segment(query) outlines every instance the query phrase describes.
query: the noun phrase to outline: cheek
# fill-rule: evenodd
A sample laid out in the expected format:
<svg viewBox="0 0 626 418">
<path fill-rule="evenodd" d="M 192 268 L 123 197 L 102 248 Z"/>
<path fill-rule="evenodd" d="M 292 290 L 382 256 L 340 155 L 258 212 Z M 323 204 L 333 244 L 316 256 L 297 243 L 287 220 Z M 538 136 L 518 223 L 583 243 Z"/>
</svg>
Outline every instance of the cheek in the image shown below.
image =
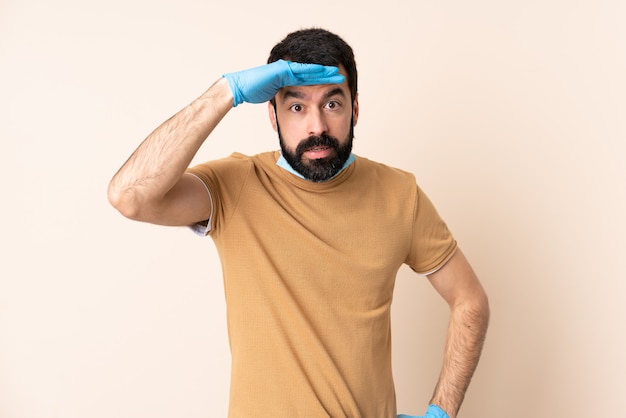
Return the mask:
<svg viewBox="0 0 626 418">
<path fill-rule="evenodd" d="M 335 123 L 329 126 L 329 134 L 335 137 L 341 141 L 342 139 L 347 138 L 351 134 L 353 127 L 353 121 L 351 117 L 347 118 L 343 118 Z"/>
<path fill-rule="evenodd" d="M 277 130 L 282 146 L 293 152 L 294 152 L 297 146 L 303 138 L 294 134 L 291 130 L 287 127 L 281 122 L 277 124 Z"/>
<path fill-rule="evenodd" d="M 287 144 L 295 142 L 297 143 L 307 135 L 304 132 L 304 124 L 300 121 L 296 119 L 279 115 L 275 120 L 275 125 L 277 130 L 280 134 L 283 139 Z"/>
</svg>

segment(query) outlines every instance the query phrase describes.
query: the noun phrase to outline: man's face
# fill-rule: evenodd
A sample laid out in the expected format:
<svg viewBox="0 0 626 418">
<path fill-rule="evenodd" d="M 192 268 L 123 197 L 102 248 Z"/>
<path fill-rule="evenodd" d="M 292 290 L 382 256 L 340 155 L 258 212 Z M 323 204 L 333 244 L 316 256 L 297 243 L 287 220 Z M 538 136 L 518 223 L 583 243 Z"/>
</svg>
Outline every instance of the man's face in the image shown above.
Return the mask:
<svg viewBox="0 0 626 418">
<path fill-rule="evenodd" d="M 292 167 L 306 178 L 313 181 L 325 181 L 337 174 L 349 157 L 352 147 L 353 129 L 358 117 L 358 99 L 352 102 L 346 80 L 341 84 L 284 87 L 275 96 L 276 108 L 269 104 L 270 118 L 275 129 L 278 133 L 283 156 Z"/>
</svg>

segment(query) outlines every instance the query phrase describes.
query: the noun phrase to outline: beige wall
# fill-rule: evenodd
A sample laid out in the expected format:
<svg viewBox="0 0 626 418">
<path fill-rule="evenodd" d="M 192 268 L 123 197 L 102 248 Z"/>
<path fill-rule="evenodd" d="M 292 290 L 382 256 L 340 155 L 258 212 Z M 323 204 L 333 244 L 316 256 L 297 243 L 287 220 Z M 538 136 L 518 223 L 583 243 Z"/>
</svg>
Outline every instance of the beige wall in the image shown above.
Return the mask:
<svg viewBox="0 0 626 418">
<path fill-rule="evenodd" d="M 621 414 L 626 372 L 624 332 L 626 173 L 623 162 L 626 133 L 626 3 L 619 1 L 393 1 L 369 5 L 364 1 L 266 2 L 247 0 L 238 2 L 115 0 L 105 2 L 5 0 L 0 5 L 0 164 L 2 187 L 2 261 L 0 265 L 0 418 L 221 417 L 227 409 L 229 358 L 219 263 L 210 240 L 197 238 L 184 229 L 163 228 L 127 221 L 106 204 L 105 191 L 109 178 L 151 129 L 206 89 L 220 74 L 263 63 L 270 47 L 290 30 L 317 24 L 336 31 L 354 46 L 360 70 L 361 114 L 355 152 L 414 172 L 453 230 L 490 293 L 493 312 L 488 344 L 461 415 L 466 418 L 589 417 L 595 409 L 612 416 Z M 403 269 L 399 275 L 394 310 L 394 361 L 400 410 L 407 413 L 422 413 L 437 377 L 447 315 L 446 308 L 424 279 Z M 278 146 L 262 106 L 244 105 L 231 112 L 198 156 L 198 161 L 238 151 L 252 153 Z"/>
</svg>

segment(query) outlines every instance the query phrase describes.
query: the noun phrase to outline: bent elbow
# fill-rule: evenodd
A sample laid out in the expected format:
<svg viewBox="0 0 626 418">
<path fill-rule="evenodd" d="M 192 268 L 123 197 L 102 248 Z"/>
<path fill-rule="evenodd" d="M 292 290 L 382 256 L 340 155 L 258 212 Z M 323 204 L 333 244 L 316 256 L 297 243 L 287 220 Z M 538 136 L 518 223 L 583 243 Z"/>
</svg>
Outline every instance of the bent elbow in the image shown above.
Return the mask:
<svg viewBox="0 0 626 418">
<path fill-rule="evenodd" d="M 134 220 L 140 220 L 140 207 L 134 194 L 130 191 L 117 188 L 110 184 L 107 192 L 107 196 L 109 203 L 125 217 Z"/>
<path fill-rule="evenodd" d="M 483 340 L 488 330 L 490 319 L 491 314 L 489 302 L 487 295 L 483 292 L 481 297 L 478 300 L 474 308 L 474 315 L 476 323 L 481 331 Z"/>
<path fill-rule="evenodd" d="M 470 303 L 471 307 L 469 309 L 478 322 L 484 324 L 485 329 L 487 327 L 490 319 L 490 306 L 488 297 L 486 293 L 481 289 L 482 291 L 478 293 Z"/>
</svg>

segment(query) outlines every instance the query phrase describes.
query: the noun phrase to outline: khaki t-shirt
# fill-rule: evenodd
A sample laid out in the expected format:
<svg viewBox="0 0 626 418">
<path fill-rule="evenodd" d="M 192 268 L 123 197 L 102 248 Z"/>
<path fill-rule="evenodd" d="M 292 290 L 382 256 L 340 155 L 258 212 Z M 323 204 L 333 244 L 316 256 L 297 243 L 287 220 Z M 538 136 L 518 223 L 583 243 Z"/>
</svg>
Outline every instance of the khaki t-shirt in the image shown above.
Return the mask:
<svg viewBox="0 0 626 418">
<path fill-rule="evenodd" d="M 278 152 L 269 152 L 250 157 L 238 154 L 189 169 L 205 183 L 213 201 L 213 214 L 208 226 L 220 256 L 223 270 L 232 365 L 229 418 L 326 417 L 396 418 L 396 405 L 391 363 L 390 309 L 397 270 L 405 263 L 418 273 L 429 273 L 442 266 L 456 250 L 456 241 L 425 194 L 417 187 L 414 175 L 360 157 L 337 176 L 327 182 L 317 183 L 302 179 L 277 166 Z"/>
</svg>

